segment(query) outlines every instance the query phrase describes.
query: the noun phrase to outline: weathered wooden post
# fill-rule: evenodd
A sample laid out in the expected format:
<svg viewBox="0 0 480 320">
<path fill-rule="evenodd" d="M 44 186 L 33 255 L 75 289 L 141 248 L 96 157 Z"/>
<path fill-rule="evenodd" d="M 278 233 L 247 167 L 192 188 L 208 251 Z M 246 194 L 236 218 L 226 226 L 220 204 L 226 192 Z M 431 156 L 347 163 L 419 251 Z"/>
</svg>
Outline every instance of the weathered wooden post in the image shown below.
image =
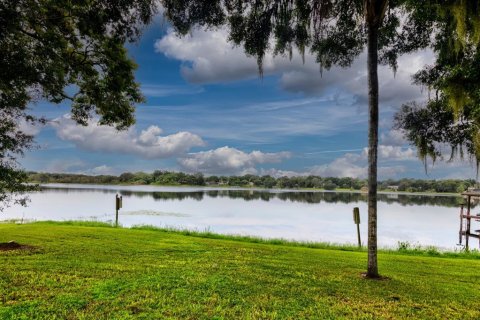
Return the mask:
<svg viewBox="0 0 480 320">
<path fill-rule="evenodd" d="M 460 220 L 459 237 L 459 242 L 460 246 L 462 244 L 463 232 L 463 227 L 464 209 L 464 205 L 462 202 L 460 212 Z"/>
<path fill-rule="evenodd" d="M 359 209 L 358 207 L 354 207 L 353 212 L 353 217 L 354 223 L 355 223 L 357 227 L 357 231 L 358 247 L 361 247 L 361 239 L 359 226 L 360 222 L 360 214 Z"/>
<path fill-rule="evenodd" d="M 116 194 L 116 214 L 115 225 L 118 226 L 118 211 L 122 208 L 123 204 L 123 197 Z"/>
<path fill-rule="evenodd" d="M 469 238 L 471 226 L 471 218 L 470 220 L 471 214 L 471 195 L 467 195 L 467 214 L 466 221 L 465 240 L 465 247 L 468 252 L 469 249 Z"/>
</svg>

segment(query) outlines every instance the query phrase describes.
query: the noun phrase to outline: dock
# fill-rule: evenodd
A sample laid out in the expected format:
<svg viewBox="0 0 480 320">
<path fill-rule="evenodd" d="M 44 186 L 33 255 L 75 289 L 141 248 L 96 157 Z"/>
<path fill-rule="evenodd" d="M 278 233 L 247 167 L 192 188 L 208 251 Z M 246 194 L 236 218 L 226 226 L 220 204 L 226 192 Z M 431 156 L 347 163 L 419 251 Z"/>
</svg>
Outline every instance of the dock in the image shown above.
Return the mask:
<svg viewBox="0 0 480 320">
<path fill-rule="evenodd" d="M 480 246 L 480 224 L 478 224 L 478 229 L 473 228 L 473 223 L 480 222 L 480 213 L 476 214 L 472 213 L 472 202 L 480 202 L 480 190 L 476 190 L 474 191 L 468 191 L 461 194 L 466 198 L 466 203 L 462 204 L 461 203 L 460 214 L 459 244 L 463 246 L 463 240 L 465 243 L 465 247 L 468 251 L 469 245 L 469 238 L 474 238 L 479 239 L 479 248 Z"/>
</svg>

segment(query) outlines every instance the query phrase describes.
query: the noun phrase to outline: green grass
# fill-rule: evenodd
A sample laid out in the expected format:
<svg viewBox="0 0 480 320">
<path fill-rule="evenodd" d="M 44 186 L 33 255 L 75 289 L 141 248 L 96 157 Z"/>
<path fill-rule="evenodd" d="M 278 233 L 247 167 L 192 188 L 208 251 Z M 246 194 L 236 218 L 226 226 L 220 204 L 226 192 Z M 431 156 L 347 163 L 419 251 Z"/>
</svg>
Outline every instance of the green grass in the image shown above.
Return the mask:
<svg viewBox="0 0 480 320">
<path fill-rule="evenodd" d="M 362 279 L 361 275 L 366 265 L 366 253 L 352 247 L 339 250 L 334 245 L 310 248 L 305 244 L 240 237 L 235 238 L 204 233 L 168 231 L 151 228 L 121 229 L 98 223 L 43 223 L 21 224 L 0 224 L 0 242 L 12 240 L 38 247 L 33 251 L 0 252 L 0 319 L 353 319 L 480 319 L 480 261 L 477 254 L 442 254 L 438 257 L 415 255 L 411 252 L 379 252 L 379 265 L 381 273 L 390 279 L 379 281 Z"/>
<path fill-rule="evenodd" d="M 315 249 L 324 249 L 346 251 L 367 252 L 367 248 L 351 244 L 344 244 L 320 242 L 315 242 L 297 241 L 278 238 L 264 238 L 252 236 L 238 235 L 228 235 L 215 233 L 207 230 L 202 231 L 187 229 L 169 228 L 146 225 L 131 226 L 131 229 L 136 229 L 158 231 L 185 235 L 190 236 L 203 238 L 227 240 L 243 242 L 299 247 L 303 247 Z M 408 242 L 399 242 L 397 248 L 379 248 L 378 251 L 382 253 L 387 253 L 407 255 L 426 256 L 473 259 L 480 259 L 480 251 L 474 248 L 467 251 L 463 250 L 449 251 L 441 250 L 434 246 L 427 246 L 415 245 Z M 91 222 L 77 221 L 68 221 L 69 224 L 79 224 L 81 225 L 88 224 Z M 107 227 L 114 227 L 110 223 L 92 222 L 102 224 Z M 48 221 L 51 223 L 57 223 L 64 224 L 65 222 Z"/>
</svg>

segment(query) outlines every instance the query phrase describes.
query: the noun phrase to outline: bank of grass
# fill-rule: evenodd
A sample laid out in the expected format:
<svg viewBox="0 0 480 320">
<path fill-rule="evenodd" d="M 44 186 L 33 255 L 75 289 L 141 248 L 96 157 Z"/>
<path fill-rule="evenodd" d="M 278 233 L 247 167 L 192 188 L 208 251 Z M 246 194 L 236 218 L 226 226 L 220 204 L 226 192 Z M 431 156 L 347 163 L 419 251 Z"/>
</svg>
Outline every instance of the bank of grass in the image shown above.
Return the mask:
<svg viewBox="0 0 480 320">
<path fill-rule="evenodd" d="M 390 280 L 375 281 L 363 279 L 360 275 L 366 264 L 366 254 L 353 247 L 340 247 L 305 244 L 240 237 L 236 238 L 198 232 L 163 230 L 147 227 L 132 229 L 113 228 L 101 223 L 45 223 L 0 224 L 0 242 L 12 240 L 38 247 L 34 250 L 0 252 L 0 319 L 243 319 L 406 319 L 480 319 L 480 261 L 477 254 L 453 253 L 451 257 L 442 254 L 438 257 L 412 255 L 405 247 L 405 253 L 382 251 L 379 255 L 380 272 Z"/>
<path fill-rule="evenodd" d="M 357 245 L 320 242 L 299 241 L 277 238 L 266 238 L 244 235 L 235 235 L 214 233 L 208 230 L 198 230 L 160 227 L 149 225 L 139 225 L 131 227 L 131 229 L 149 230 L 154 231 L 172 233 L 195 237 L 233 241 L 274 245 L 279 245 L 292 247 L 301 247 L 317 249 L 362 252 L 367 252 L 366 246 L 358 247 Z M 452 258 L 480 259 L 480 251 L 474 248 L 467 251 L 460 247 L 456 250 L 446 250 L 432 246 L 422 246 L 418 244 L 413 244 L 409 242 L 399 242 L 396 247 L 384 248 L 378 248 L 379 253 L 388 253 L 392 254 L 441 257 Z M 109 227 L 113 227 L 113 225 L 99 222 L 104 226 Z M 76 220 L 67 223 L 77 224 Z M 91 222 L 78 222 L 79 224 Z"/>
</svg>

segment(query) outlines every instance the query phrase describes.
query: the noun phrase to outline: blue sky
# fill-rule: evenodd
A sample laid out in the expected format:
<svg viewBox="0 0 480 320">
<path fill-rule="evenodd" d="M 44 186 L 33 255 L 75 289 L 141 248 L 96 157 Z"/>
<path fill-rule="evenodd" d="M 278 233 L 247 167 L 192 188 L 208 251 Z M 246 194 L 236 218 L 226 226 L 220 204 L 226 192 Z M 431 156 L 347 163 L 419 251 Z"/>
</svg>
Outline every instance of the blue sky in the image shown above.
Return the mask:
<svg viewBox="0 0 480 320">
<path fill-rule="evenodd" d="M 265 77 L 259 78 L 255 58 L 246 57 L 241 48 L 233 47 L 227 40 L 227 33 L 222 29 L 208 31 L 196 30 L 186 37 L 178 38 L 167 25 L 157 22 L 147 28 L 138 43 L 128 45 L 129 52 L 139 66 L 136 76 L 147 99 L 146 103 L 138 106 L 136 113 L 137 124 L 128 131 L 118 133 L 112 128 L 98 126 L 93 120 L 89 127 L 78 127 L 68 118 L 69 104 L 51 105 L 40 102 L 32 107 L 35 113 L 55 121 L 43 128 L 27 128 L 36 135 L 39 148 L 29 152 L 21 162 L 27 170 L 97 174 L 117 174 L 127 171 L 152 171 L 156 169 L 231 175 L 236 174 L 306 175 L 366 177 L 367 120 L 366 69 L 365 55 L 361 55 L 349 69 L 334 68 L 321 74 L 313 57 L 307 53 L 304 64 L 297 54 L 294 58 L 266 56 L 264 65 Z M 426 100 L 427 93 L 411 84 L 411 74 L 435 58 L 430 52 L 420 52 L 401 58 L 397 75 L 385 67 L 380 68 L 380 126 L 379 175 L 381 179 L 406 177 L 425 178 L 475 178 L 475 170 L 469 162 L 436 163 L 426 175 L 423 165 L 416 155 L 416 150 L 403 140 L 400 133 L 392 129 L 392 116 L 403 102 Z"/>
</svg>

